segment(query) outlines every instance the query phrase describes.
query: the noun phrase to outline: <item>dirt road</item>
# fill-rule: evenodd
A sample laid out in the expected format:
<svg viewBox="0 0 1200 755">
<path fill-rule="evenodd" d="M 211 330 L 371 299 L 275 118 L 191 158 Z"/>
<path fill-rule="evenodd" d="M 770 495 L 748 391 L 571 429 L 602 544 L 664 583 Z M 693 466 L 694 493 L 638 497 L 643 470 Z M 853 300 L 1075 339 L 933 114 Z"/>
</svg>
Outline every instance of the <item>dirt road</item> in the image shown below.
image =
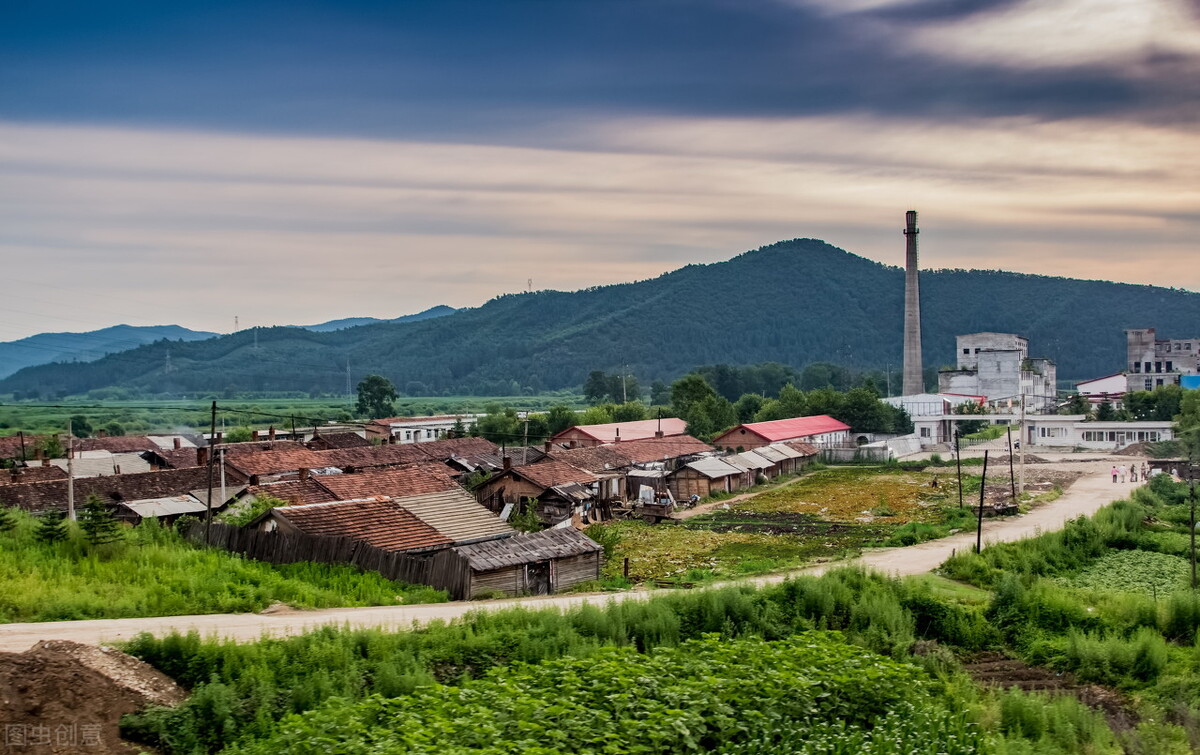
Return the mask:
<svg viewBox="0 0 1200 755">
<path fill-rule="evenodd" d="M 301 633 L 323 625 L 346 625 L 358 627 L 408 628 L 438 620 L 449 621 L 473 611 L 491 611 L 514 607 L 564 609 L 588 603 L 601 605 L 610 601 L 641 600 L 659 593 L 650 589 L 619 593 L 586 594 L 407 606 L 290 611 L 268 615 L 255 614 L 213 615 L 14 624 L 0 625 L 0 651 L 21 652 L 43 639 L 64 639 L 91 645 L 127 639 L 141 632 L 157 633 L 198 631 L 202 634 L 248 641 L 267 635 L 279 636 Z M 1021 517 L 984 522 L 984 543 L 1010 541 L 1060 528 L 1066 520 L 1093 512 L 1111 502 L 1127 496 L 1139 483 L 1112 483 L 1109 471 L 1115 460 L 1092 454 L 1087 461 L 1072 461 L 1069 454 L 1052 460 L 1059 466 L 1087 472 L 1062 497 Z M 908 547 L 873 550 L 852 561 L 823 564 L 789 573 L 745 580 L 740 583 L 765 584 L 778 582 L 796 574 L 817 574 L 848 563 L 857 563 L 899 576 L 929 572 L 956 551 L 974 547 L 975 532 L 965 533 Z M 1133 461 L 1130 457 L 1120 457 L 1127 467 Z"/>
</svg>

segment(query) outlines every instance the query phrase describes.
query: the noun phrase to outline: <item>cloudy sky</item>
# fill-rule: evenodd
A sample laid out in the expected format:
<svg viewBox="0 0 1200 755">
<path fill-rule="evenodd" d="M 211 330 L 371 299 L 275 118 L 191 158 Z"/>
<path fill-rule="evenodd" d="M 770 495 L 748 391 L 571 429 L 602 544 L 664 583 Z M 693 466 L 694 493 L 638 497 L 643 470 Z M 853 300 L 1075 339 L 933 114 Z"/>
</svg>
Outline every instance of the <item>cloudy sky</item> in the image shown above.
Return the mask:
<svg viewBox="0 0 1200 755">
<path fill-rule="evenodd" d="M 254 325 L 315 322 L 346 316 L 394 317 L 437 305 L 468 306 L 527 287 L 568 289 L 650 277 L 691 262 L 712 262 L 782 239 L 811 236 L 891 265 L 903 262 L 903 211 L 921 211 L 923 266 L 992 268 L 1200 289 L 1200 130 L 1200 0 L 516 0 L 56 2 L 14 0 L 0 25 L 0 249 L 7 264 L 0 341 L 42 332 L 168 323 L 219 331 Z"/>
</svg>

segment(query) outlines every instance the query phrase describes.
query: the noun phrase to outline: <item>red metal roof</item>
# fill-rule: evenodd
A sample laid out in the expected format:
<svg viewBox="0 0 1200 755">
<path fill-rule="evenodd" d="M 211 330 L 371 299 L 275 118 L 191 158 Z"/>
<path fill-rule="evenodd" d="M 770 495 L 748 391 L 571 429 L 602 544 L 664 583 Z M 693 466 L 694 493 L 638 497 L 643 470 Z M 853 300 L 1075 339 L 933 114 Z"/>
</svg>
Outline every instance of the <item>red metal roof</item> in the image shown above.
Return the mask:
<svg viewBox="0 0 1200 755">
<path fill-rule="evenodd" d="M 653 438 L 660 428 L 665 436 L 686 434 L 686 421 L 676 418 L 657 419 L 589 425 L 581 425 L 566 429 L 551 438 L 551 442 L 558 442 L 558 438 L 569 438 L 572 434 L 581 433 L 601 443 L 612 443 L 618 441 L 629 441 Z"/>
<path fill-rule="evenodd" d="M 827 415 L 814 415 L 816 416 L 801 417 L 739 425 L 714 439 L 714 445 L 736 445 L 735 441 L 740 436 L 751 433 L 771 442 L 776 442 L 803 439 L 823 434 L 850 430 L 848 425 Z"/>
</svg>

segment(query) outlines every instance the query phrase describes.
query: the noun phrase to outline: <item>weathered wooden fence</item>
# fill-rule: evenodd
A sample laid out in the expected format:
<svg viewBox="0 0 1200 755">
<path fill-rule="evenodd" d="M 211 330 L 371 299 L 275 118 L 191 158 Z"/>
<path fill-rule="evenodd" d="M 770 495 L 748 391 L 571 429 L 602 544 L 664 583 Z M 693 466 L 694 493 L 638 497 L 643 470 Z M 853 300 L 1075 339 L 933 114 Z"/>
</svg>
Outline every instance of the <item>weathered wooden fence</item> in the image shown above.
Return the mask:
<svg viewBox="0 0 1200 755">
<path fill-rule="evenodd" d="M 436 579 L 432 568 L 434 553 L 409 553 L 386 551 L 350 538 L 267 532 L 212 522 L 208 544 L 258 560 L 276 564 L 311 562 L 352 565 L 364 571 L 374 571 L 389 579 L 412 584 L 424 584 L 442 588 L 446 579 Z M 198 521 L 190 524 L 184 535 L 189 541 L 205 545 L 205 523 Z"/>
</svg>

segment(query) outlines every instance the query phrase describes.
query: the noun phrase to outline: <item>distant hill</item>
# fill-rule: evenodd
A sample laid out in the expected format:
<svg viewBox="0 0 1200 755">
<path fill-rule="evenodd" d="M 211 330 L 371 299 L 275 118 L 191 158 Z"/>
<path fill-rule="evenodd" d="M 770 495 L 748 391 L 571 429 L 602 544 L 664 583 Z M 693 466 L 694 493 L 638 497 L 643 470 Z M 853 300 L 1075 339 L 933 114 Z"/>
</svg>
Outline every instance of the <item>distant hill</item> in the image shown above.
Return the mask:
<svg viewBox="0 0 1200 755">
<path fill-rule="evenodd" d="M 297 326 L 314 332 L 330 332 L 368 324 L 414 322 L 450 315 L 457 311 L 455 308 L 444 305 L 439 305 L 418 313 L 390 319 L 383 319 L 367 317 L 360 317 L 344 318 L 313 325 Z"/>
<path fill-rule="evenodd" d="M 43 333 L 15 341 L 0 343 L 0 377 L 6 377 L 28 366 L 57 362 L 92 361 L 111 353 L 121 352 L 163 339 L 193 341 L 211 338 L 215 333 L 195 331 L 176 325 L 150 326 L 131 326 L 123 324 L 95 331 L 80 333 Z"/>
<path fill-rule="evenodd" d="M 858 368 L 900 367 L 902 347 L 903 270 L 848 253 L 817 240 L 799 239 L 770 245 L 712 265 L 690 265 L 650 280 L 568 292 L 546 291 L 504 295 L 479 306 L 429 321 L 374 324 L 324 334 L 292 328 L 257 329 L 257 350 L 250 330 L 193 344 L 170 344 L 171 371 L 166 370 L 166 345 L 152 344 L 84 365 L 31 367 L 0 382 L 0 393 L 73 394 L 104 386 L 122 386 L 154 393 L 197 394 L 229 390 L 330 392 L 345 390 L 347 363 L 354 383 L 370 372 L 384 375 L 409 395 L 451 394 L 506 395 L 581 385 L 590 369 L 615 370 L 625 366 L 645 384 L 655 379 L 669 380 L 705 363 L 748 364 L 771 360 L 798 367 L 823 360 Z M 1200 294 L 1182 290 L 991 271 L 944 270 L 921 273 L 923 340 L 926 367 L 954 364 L 954 335 L 982 331 L 1016 332 L 1029 337 L 1033 355 L 1056 359 L 1061 378 L 1080 379 L 1116 372 L 1125 362 L 1124 327 L 1155 327 L 1164 336 L 1190 337 L 1200 325 Z"/>
</svg>

